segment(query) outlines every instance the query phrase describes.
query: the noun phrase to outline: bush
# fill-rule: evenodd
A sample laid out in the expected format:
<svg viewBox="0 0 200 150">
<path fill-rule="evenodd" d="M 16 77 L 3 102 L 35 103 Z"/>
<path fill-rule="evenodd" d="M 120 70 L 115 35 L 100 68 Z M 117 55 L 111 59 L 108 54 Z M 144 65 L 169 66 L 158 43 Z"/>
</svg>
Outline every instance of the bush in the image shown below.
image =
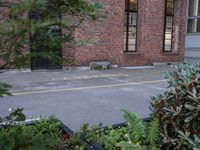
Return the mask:
<svg viewBox="0 0 200 150">
<path fill-rule="evenodd" d="M 118 149 L 127 150 L 157 150 L 159 149 L 157 141 L 158 141 L 159 131 L 159 123 L 157 119 L 154 119 L 149 123 L 144 122 L 134 113 L 124 110 L 124 117 L 127 122 L 127 125 L 122 127 L 118 127 L 116 128 L 111 125 L 107 129 L 103 128 L 101 124 L 97 128 L 96 126 L 92 127 L 92 129 L 86 132 L 86 139 L 91 142 L 96 141 L 103 146 L 104 149 L 109 150 L 120 150 Z M 88 129 L 88 126 L 86 124 L 85 129 Z"/>
<path fill-rule="evenodd" d="M 162 138 L 162 149 L 179 149 L 183 150 L 196 149 L 194 150 L 200 149 L 200 64 L 195 64 L 191 65 L 181 65 L 172 67 L 174 70 L 166 74 L 166 79 L 168 80 L 169 88 L 165 93 L 156 97 L 152 97 L 151 108 L 153 112 L 153 116 L 158 118 L 160 122 L 161 129 L 160 133 Z"/>
<path fill-rule="evenodd" d="M 80 150 L 84 149 L 85 145 L 79 143 L 80 138 L 80 134 L 75 134 L 75 136 L 67 134 L 62 131 L 60 122 L 54 117 L 50 117 L 49 119 L 42 119 L 36 123 L 31 125 L 26 125 L 19 121 L 24 121 L 26 117 L 23 113 L 22 114 L 23 109 L 18 109 L 14 111 L 8 116 L 3 118 L 0 118 L 0 150 L 63 150 L 65 149 Z"/>
</svg>

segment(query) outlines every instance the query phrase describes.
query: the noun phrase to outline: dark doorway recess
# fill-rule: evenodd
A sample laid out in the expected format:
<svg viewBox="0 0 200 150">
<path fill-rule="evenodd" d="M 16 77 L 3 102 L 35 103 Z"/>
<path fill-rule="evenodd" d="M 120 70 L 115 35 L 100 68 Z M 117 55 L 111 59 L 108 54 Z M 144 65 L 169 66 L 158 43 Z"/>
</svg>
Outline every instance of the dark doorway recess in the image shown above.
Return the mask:
<svg viewBox="0 0 200 150">
<path fill-rule="evenodd" d="M 50 42 L 49 32 L 51 32 L 51 36 L 53 36 L 53 38 L 58 38 L 62 36 L 62 29 L 55 25 L 52 25 L 38 30 L 33 34 L 35 35 L 30 35 L 30 49 L 32 57 L 31 58 L 31 69 L 34 70 L 45 70 L 58 69 L 62 69 L 62 61 L 61 63 L 62 57 L 62 48 L 61 44 L 52 45 L 51 40 Z M 44 18 L 43 17 L 44 15 L 38 12 L 31 12 L 29 17 L 30 17 L 31 20 L 39 21 Z M 61 19 L 61 15 L 57 13 L 56 13 L 55 17 Z"/>
</svg>

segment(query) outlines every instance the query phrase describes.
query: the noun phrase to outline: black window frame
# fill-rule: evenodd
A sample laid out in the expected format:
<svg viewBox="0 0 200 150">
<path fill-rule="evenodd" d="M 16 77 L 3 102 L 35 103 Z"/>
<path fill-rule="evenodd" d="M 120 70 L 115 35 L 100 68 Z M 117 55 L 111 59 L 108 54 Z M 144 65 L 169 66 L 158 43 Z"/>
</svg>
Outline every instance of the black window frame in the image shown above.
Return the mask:
<svg viewBox="0 0 200 150">
<path fill-rule="evenodd" d="M 195 9 L 191 11 L 190 8 L 191 8 L 190 6 L 190 0 L 188 0 L 187 3 L 187 12 L 186 27 L 186 34 L 200 34 L 200 28 L 198 28 L 198 24 L 200 19 L 200 0 L 194 0 L 193 6 L 192 8 Z M 192 26 L 190 26 L 189 27 L 190 23 L 195 23 L 193 24 L 191 24 Z M 189 13 L 193 12 L 192 13 L 192 14 Z M 193 28 L 193 25 L 195 26 Z M 193 22 L 190 22 L 191 21 Z"/>
<path fill-rule="evenodd" d="M 138 32 L 137 34 L 138 30 L 137 31 L 138 27 L 138 4 L 139 1 L 137 0 L 137 9 L 136 11 L 128 9 L 130 8 L 130 0 L 125 0 L 125 12 L 126 16 L 125 14 L 126 18 L 126 38 L 125 47 L 126 45 L 125 49 L 123 48 L 125 53 L 128 53 L 133 52 L 133 53 L 137 52 L 137 38 Z M 136 32 L 135 45 L 135 49 L 134 51 L 130 50 L 129 49 L 129 19 L 130 15 L 129 14 L 131 13 L 135 13 L 137 14 L 136 17 Z"/>
<path fill-rule="evenodd" d="M 172 10 L 172 14 L 170 15 L 168 14 L 167 5 L 168 7 L 167 3 L 170 1 L 166 0 L 165 1 L 165 11 L 164 15 L 165 13 L 164 22 L 164 29 L 163 44 L 163 52 L 168 53 L 169 51 L 169 53 L 173 51 L 173 40 L 174 26 L 174 11 L 175 13 L 174 9 L 175 11 L 174 3 L 175 5 L 174 0 L 172 0 L 173 6 Z M 167 17 L 172 17 L 172 25 L 171 40 L 170 47 L 170 51 L 165 49 L 166 46 L 170 46 L 168 45 L 166 45 L 166 38 L 167 24 Z"/>
</svg>

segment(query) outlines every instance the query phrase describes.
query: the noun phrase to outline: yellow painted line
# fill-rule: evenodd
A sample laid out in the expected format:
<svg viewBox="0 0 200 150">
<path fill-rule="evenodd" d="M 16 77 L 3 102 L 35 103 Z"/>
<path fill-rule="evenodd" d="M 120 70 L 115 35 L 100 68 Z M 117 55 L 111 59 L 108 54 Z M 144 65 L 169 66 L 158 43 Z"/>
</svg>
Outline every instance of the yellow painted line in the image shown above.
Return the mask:
<svg viewBox="0 0 200 150">
<path fill-rule="evenodd" d="M 62 89 L 48 90 L 38 91 L 22 92 L 17 93 L 13 93 L 11 94 L 15 96 L 22 95 L 37 94 L 49 93 L 56 92 L 71 91 L 83 90 L 94 89 L 102 88 L 117 87 L 125 86 L 134 85 L 139 85 L 144 84 L 155 83 L 164 82 L 168 80 L 153 80 L 151 81 L 135 82 L 126 83 L 116 84 L 105 85 L 95 86 L 82 87 L 76 88 L 68 88 Z"/>
<path fill-rule="evenodd" d="M 117 73 L 118 74 L 108 74 L 98 75 L 94 75 L 82 76 L 70 78 L 68 77 L 63 77 L 63 80 L 69 80 L 67 81 L 76 80 L 82 80 L 86 79 L 99 78 L 115 77 L 122 77 L 120 76 L 125 77 L 129 76 L 129 75 Z M 61 79 L 50 78 L 52 79 L 50 80 L 56 81 L 60 81 Z"/>
</svg>

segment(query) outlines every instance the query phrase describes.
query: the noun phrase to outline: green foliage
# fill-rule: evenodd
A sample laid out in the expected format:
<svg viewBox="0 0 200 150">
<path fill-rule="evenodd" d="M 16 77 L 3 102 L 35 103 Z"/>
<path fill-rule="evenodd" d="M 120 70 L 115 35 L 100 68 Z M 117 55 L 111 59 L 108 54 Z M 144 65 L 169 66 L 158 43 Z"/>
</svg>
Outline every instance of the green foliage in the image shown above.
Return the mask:
<svg viewBox="0 0 200 150">
<path fill-rule="evenodd" d="M 11 113 L 7 116 L 2 118 L 0 116 L 0 123 L 4 123 L 5 125 L 15 123 L 13 122 L 20 121 L 24 121 L 26 118 L 25 114 L 23 113 L 23 109 L 17 109 L 13 111 L 11 109 Z"/>
<path fill-rule="evenodd" d="M 183 150 L 196 149 L 200 149 L 200 139 L 199 141 L 200 133 L 200 112 L 199 114 L 200 106 L 200 64 L 194 64 L 192 65 L 182 65 L 174 66 L 172 71 L 166 74 L 166 78 L 168 82 L 170 88 L 163 94 L 156 97 L 152 97 L 152 101 L 151 101 L 153 116 L 159 119 L 161 128 L 162 145 L 163 149 L 179 149 Z"/>
<path fill-rule="evenodd" d="M 124 117 L 126 120 L 128 124 L 128 132 L 133 143 L 135 144 L 140 143 L 143 138 L 145 138 L 145 127 L 146 129 L 145 125 L 141 119 L 134 113 L 124 110 Z"/>
<path fill-rule="evenodd" d="M 73 150 L 85 150 L 86 146 L 86 142 L 84 141 L 82 141 L 80 140 L 82 136 L 82 132 L 86 132 L 87 128 L 88 130 L 88 126 L 89 125 L 85 124 L 83 125 L 82 125 L 81 129 L 78 131 L 74 133 L 72 134 L 74 135 L 70 135 L 70 138 L 66 141 L 67 145 L 67 148 L 73 148 Z"/>
<path fill-rule="evenodd" d="M 63 145 L 60 136 L 60 123 L 53 118 L 51 118 L 47 120 L 42 120 L 38 123 L 35 125 L 30 126 L 20 125 L 14 125 L 16 126 L 8 125 L 4 126 L 6 127 L 0 128 L 0 149 L 3 150 L 21 149 L 22 150 L 34 150 L 39 149 L 44 150 L 61 149 Z"/>
<path fill-rule="evenodd" d="M 17 109 L 13 111 L 9 114 L 9 115 L 3 118 L 0 118 L 0 123 L 4 122 L 4 123 L 8 124 L 13 123 L 17 121 L 25 121 L 26 117 L 24 113 L 23 114 L 23 109 Z"/>
<path fill-rule="evenodd" d="M 130 144 L 124 141 L 121 142 L 117 145 L 122 148 L 120 149 L 123 150 L 148 150 L 145 148 L 141 148 L 141 146 L 140 145 L 136 145 Z"/>
<path fill-rule="evenodd" d="M 56 61 L 58 63 L 62 63 L 61 57 L 57 58 L 54 50 L 63 46 L 70 48 L 70 45 L 73 45 L 74 41 L 73 32 L 82 24 L 84 20 L 89 19 L 95 19 L 100 11 L 101 7 L 98 3 L 89 3 L 84 0 L 36 0 L 21 0 L 20 3 L 16 3 L 7 8 L 9 10 L 4 12 L 2 20 L 0 26 L 0 59 L 3 63 L 0 67 L 0 69 L 13 68 L 13 67 L 17 68 L 26 67 L 29 63 L 31 58 L 38 57 L 34 54 L 28 52 L 30 40 L 29 36 L 33 37 L 37 37 L 40 39 L 37 39 L 31 43 L 31 47 L 37 46 L 39 42 L 43 42 L 43 46 L 45 47 L 45 53 L 38 53 L 43 57 L 52 60 Z M 28 19 L 28 14 L 32 15 L 30 14 L 35 13 L 41 16 L 37 19 Z M 63 31 L 61 36 L 58 31 L 62 29 Z M 62 16 L 65 19 L 61 19 Z M 68 60 L 63 62 L 69 62 Z"/>
<path fill-rule="evenodd" d="M 9 93 L 9 89 L 11 88 L 11 86 L 5 83 L 1 83 L 0 81 L 0 97 L 2 97 L 6 95 L 12 95 Z"/>
<path fill-rule="evenodd" d="M 84 144 L 79 144 L 80 136 L 81 135 L 69 135 L 68 133 L 64 133 L 62 132 L 60 122 L 54 117 L 53 116 L 48 119 L 42 119 L 36 122 L 35 124 L 31 125 L 26 125 L 21 121 L 24 121 L 26 117 L 23 113 L 23 109 L 18 109 L 14 111 L 9 115 L 0 119 L 0 149 L 3 150 L 60 150 L 69 149 L 78 150 L 82 150 L 86 147 L 85 146 Z"/>
<path fill-rule="evenodd" d="M 108 128 L 108 129 L 105 130 L 102 126 L 102 124 L 101 124 L 97 126 L 92 126 L 89 131 L 86 132 L 86 139 L 91 142 L 96 141 L 100 144 L 107 150 L 117 150 L 118 148 L 118 143 L 125 140 L 125 137 L 126 131 L 124 127 L 115 129 L 114 129 L 111 124 Z"/>
<path fill-rule="evenodd" d="M 86 135 L 86 139 L 91 142 L 96 141 L 100 144 L 107 150 L 116 150 L 120 149 L 125 150 L 157 150 L 159 149 L 158 145 L 159 127 L 159 123 L 157 119 L 153 119 L 150 123 L 146 123 L 144 122 L 134 113 L 128 112 L 130 111 L 123 110 L 124 114 L 124 118 L 125 118 L 127 122 L 127 126 L 116 128 L 112 128 L 114 127 L 110 126 L 106 129 L 102 128 L 102 123 L 98 126 L 93 126 L 89 131 L 85 130 Z M 87 128 L 88 130 L 88 125 Z"/>
<path fill-rule="evenodd" d="M 151 145 L 155 145 L 158 141 L 159 133 L 160 132 L 159 127 L 159 120 L 156 118 L 154 118 L 153 121 L 151 121 L 147 129 L 147 137 L 148 141 Z"/>
</svg>

